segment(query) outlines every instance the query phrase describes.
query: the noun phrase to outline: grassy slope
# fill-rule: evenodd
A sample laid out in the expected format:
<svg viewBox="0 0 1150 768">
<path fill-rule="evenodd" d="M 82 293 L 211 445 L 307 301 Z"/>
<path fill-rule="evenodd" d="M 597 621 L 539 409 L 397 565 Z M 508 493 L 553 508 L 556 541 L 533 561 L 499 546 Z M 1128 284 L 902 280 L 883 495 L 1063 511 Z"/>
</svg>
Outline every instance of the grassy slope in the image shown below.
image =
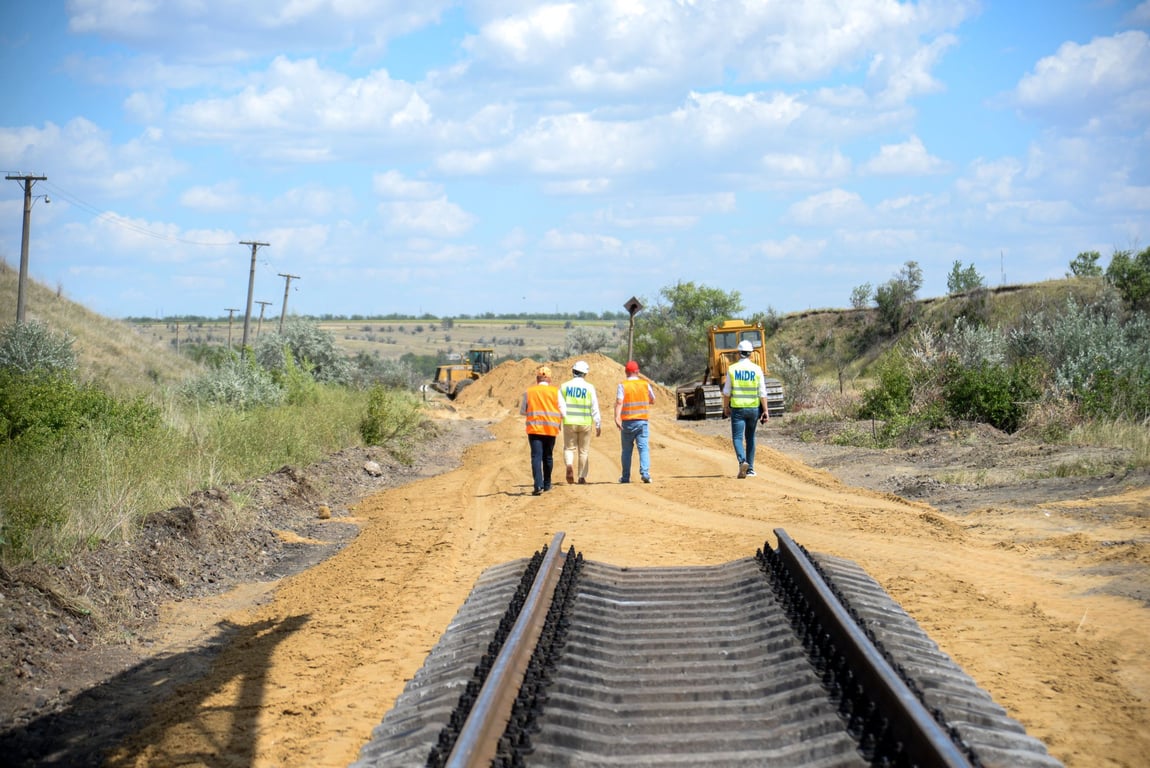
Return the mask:
<svg viewBox="0 0 1150 768">
<path fill-rule="evenodd" d="M 197 364 L 179 355 L 161 343 L 139 333 L 128 324 L 99 315 L 30 279 L 25 298 L 25 320 L 44 322 L 54 332 L 67 334 L 74 338 L 73 348 L 78 356 L 80 377 L 85 381 L 102 381 L 114 392 L 126 394 L 145 392 L 157 386 L 164 387 L 181 382 L 201 369 Z M 0 327 L 15 322 L 18 293 L 18 270 L 11 265 L 0 264 Z"/>
</svg>

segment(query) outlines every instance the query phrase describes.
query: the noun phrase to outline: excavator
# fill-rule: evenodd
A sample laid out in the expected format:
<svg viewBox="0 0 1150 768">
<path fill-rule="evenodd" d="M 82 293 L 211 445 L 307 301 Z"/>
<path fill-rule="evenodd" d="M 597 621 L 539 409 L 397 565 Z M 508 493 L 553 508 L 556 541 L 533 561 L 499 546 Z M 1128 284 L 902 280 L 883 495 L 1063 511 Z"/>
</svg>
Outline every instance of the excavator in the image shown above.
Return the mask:
<svg viewBox="0 0 1150 768">
<path fill-rule="evenodd" d="M 742 341 L 750 341 L 753 347 L 751 358 L 769 375 L 766 363 L 765 348 L 766 335 L 762 323 L 749 324 L 741 320 L 727 320 L 708 329 L 708 344 L 707 367 L 700 382 L 678 386 L 677 391 L 677 419 L 709 419 L 722 418 L 722 387 L 727 368 L 739 359 L 738 344 Z M 785 410 L 783 383 L 777 378 L 766 378 L 768 414 L 772 418 L 782 417 Z"/>
<path fill-rule="evenodd" d="M 459 363 L 451 363 L 439 365 L 436 371 L 435 378 L 431 384 L 432 388 L 446 395 L 449 399 L 454 400 L 461 391 L 485 374 L 490 372 L 493 368 L 494 348 L 483 347 L 470 349 L 467 354 L 466 360 Z"/>
</svg>

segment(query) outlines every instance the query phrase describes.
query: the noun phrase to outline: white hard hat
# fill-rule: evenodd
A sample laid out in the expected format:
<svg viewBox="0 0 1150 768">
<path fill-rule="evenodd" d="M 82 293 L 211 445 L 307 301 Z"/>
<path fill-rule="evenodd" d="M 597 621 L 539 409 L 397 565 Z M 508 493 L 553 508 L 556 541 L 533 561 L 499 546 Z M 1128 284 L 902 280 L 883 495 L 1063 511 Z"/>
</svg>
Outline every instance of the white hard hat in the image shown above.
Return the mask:
<svg viewBox="0 0 1150 768">
<path fill-rule="evenodd" d="M 580 360 L 573 365 L 573 372 L 581 374 L 587 374 L 589 371 L 589 366 L 587 362 Z"/>
<path fill-rule="evenodd" d="M 738 343 L 738 349 L 740 352 L 749 353 L 753 351 L 753 346 L 751 342 L 747 340 L 744 340 Z"/>
</svg>

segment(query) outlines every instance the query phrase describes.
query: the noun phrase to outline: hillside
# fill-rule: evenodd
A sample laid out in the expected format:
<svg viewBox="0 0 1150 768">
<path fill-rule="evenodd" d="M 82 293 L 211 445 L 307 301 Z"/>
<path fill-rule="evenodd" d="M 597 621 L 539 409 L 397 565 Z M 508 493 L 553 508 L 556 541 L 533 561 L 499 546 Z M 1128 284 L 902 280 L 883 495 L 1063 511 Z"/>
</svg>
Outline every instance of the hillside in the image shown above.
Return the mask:
<svg viewBox="0 0 1150 768">
<path fill-rule="evenodd" d="M 139 392 L 157 385 L 163 387 L 180 382 L 200 369 L 198 365 L 161 343 L 140 334 L 128 324 L 99 315 L 70 300 L 59 291 L 53 291 L 33 280 L 29 280 L 25 302 L 25 320 L 44 323 L 55 332 L 64 333 L 72 337 L 79 364 L 79 376 L 86 381 L 102 381 L 113 391 L 128 393 Z M 0 327 L 15 321 L 18 296 L 18 269 L 0 261 Z"/>
<path fill-rule="evenodd" d="M 845 381 L 866 375 L 869 365 L 899 339 L 881 330 L 878 309 L 819 309 L 781 315 L 779 328 L 767 341 L 771 355 L 786 352 L 795 354 L 806 362 L 809 371 L 817 378 L 835 379 L 842 368 Z M 958 317 L 976 319 L 990 326 L 1013 326 L 1023 318 L 1042 312 L 1059 311 L 1070 297 L 1086 302 L 1098 299 L 1106 288 L 1100 279 L 1077 278 L 1022 285 L 1010 285 L 957 295 L 919 299 L 912 314 L 916 319 L 915 326 L 939 330 L 950 329 Z"/>
</svg>

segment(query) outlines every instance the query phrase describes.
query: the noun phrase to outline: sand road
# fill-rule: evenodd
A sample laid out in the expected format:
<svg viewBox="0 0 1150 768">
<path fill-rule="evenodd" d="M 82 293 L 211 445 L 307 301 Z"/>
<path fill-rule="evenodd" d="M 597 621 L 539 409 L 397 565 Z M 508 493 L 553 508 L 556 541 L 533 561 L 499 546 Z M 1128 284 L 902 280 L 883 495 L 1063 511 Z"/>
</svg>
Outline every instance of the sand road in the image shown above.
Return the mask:
<svg viewBox="0 0 1150 768">
<path fill-rule="evenodd" d="M 337 555 L 276 585 L 226 617 L 235 634 L 202 678 L 177 690 L 109 760 L 111 766 L 344 766 L 355 760 L 360 748 L 434 645 L 484 568 L 531 555 L 559 532 L 587 559 L 628 566 L 716 564 L 751 555 L 780 528 L 809 549 L 855 560 L 882 584 L 938 644 L 1068 766 L 1141 766 L 1150 756 L 1150 611 L 1136 602 L 1095 592 L 1103 578 L 1026 542 L 1068 536 L 1147 540 L 1147 523 L 1116 517 L 1113 531 L 1096 523 L 1088 535 L 1075 531 L 1073 519 L 1048 510 L 991 511 L 951 519 L 924 504 L 845 485 L 761 444 L 756 478 L 737 480 L 729 441 L 676 422 L 666 391 L 652 424 L 652 484 L 618 485 L 619 437 L 608 413 L 601 438 L 593 440 L 590 484 L 567 486 L 557 470 L 554 491 L 532 498 L 527 446 L 516 398 L 531 379 L 529 366 L 504 365 L 472 387 L 442 417 L 488 421 L 493 438 L 467 450 L 461 468 L 367 498 L 354 509 L 363 531 Z M 590 379 L 610 401 L 622 369 L 596 361 Z"/>
</svg>

